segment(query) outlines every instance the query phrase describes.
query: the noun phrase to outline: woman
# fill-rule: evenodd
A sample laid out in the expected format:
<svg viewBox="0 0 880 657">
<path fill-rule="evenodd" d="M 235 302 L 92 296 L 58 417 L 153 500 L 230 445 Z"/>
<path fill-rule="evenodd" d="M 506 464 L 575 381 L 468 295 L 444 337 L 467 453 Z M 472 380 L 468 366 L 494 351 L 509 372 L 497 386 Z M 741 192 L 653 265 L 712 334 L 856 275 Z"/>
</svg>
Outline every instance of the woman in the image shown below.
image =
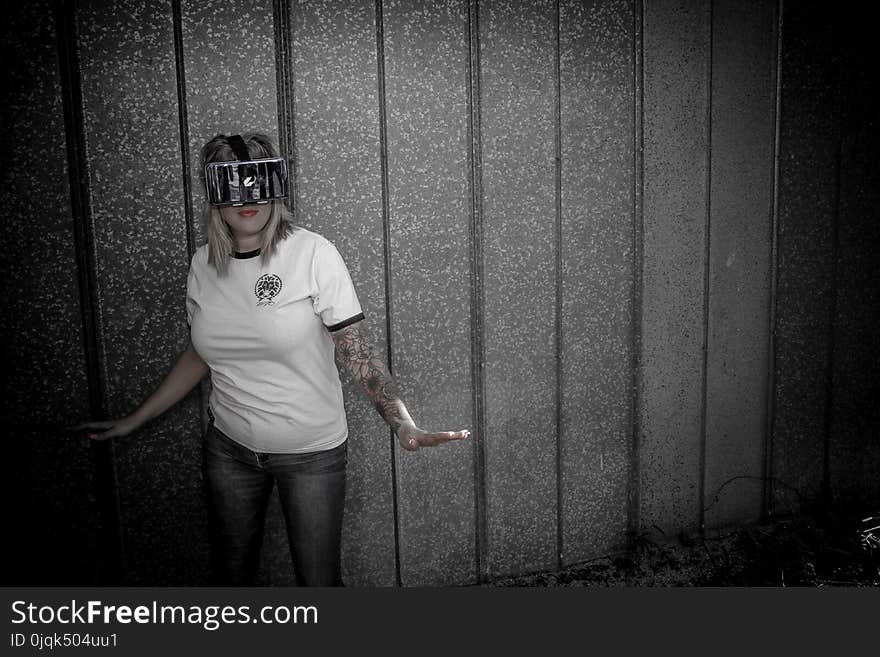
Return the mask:
<svg viewBox="0 0 880 657">
<path fill-rule="evenodd" d="M 208 410 L 210 421 L 204 440 L 203 465 L 207 491 L 215 573 L 219 584 L 250 585 L 255 582 L 266 510 L 273 486 L 277 484 L 298 585 L 340 585 L 340 547 L 348 432 L 336 360 L 349 370 L 407 451 L 465 438 L 470 432 L 425 432 L 416 426 L 399 397 L 382 358 L 360 328 L 363 314 L 345 264 L 334 246 L 321 236 L 294 225 L 281 199 L 287 196 L 287 165 L 264 134 L 216 135 L 201 150 L 209 202 L 206 206 L 207 243 L 195 252 L 188 275 L 186 303 L 191 342 L 159 387 L 132 414 L 120 419 L 83 425 L 103 432 L 89 434 L 96 441 L 126 435 L 177 403 L 210 371 L 212 387 Z"/>
</svg>

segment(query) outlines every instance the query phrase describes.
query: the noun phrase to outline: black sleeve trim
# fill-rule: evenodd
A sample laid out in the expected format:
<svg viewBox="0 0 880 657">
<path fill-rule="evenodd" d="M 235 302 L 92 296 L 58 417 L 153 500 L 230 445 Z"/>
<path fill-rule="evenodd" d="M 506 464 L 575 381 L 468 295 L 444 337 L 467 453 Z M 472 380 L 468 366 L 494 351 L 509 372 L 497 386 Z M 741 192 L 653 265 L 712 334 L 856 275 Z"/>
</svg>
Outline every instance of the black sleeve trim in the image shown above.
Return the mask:
<svg viewBox="0 0 880 657">
<path fill-rule="evenodd" d="M 335 332 L 351 325 L 365 318 L 363 313 L 360 313 L 352 317 L 336 324 L 326 327 L 329 332 Z"/>
</svg>

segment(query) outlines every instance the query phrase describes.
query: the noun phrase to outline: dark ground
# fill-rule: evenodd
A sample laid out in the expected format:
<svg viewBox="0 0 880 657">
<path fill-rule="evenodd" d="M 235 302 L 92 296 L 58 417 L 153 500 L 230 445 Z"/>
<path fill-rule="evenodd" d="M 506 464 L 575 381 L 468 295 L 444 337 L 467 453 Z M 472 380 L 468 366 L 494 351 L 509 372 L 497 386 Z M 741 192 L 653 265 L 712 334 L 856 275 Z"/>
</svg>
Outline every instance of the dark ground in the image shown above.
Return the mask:
<svg viewBox="0 0 880 657">
<path fill-rule="evenodd" d="M 878 587 L 880 581 L 880 509 L 863 511 L 822 509 L 817 512 L 777 519 L 750 526 L 698 536 L 665 537 L 657 530 L 634 537 L 631 550 L 569 567 L 558 573 L 540 573 L 497 580 L 490 586 L 569 587 L 594 586 L 666 587 L 679 586 L 740 587 Z"/>
</svg>

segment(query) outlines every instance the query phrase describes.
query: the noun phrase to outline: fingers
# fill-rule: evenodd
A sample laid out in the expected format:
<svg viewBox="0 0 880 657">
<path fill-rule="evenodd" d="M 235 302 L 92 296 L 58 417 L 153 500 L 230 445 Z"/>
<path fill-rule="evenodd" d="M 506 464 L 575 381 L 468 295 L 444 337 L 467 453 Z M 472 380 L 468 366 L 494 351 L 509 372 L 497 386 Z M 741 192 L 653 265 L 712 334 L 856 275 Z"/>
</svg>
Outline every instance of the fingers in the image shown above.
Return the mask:
<svg viewBox="0 0 880 657">
<path fill-rule="evenodd" d="M 448 432 L 438 432 L 427 434 L 424 438 L 424 440 L 420 439 L 420 444 L 429 446 L 438 445 L 447 442 L 466 438 L 471 433 L 467 430 L 460 430 L 462 431 Z"/>
<path fill-rule="evenodd" d="M 415 438 L 410 438 L 406 444 L 402 444 L 404 448 L 413 451 L 419 447 L 433 447 L 447 442 L 464 439 L 470 435 L 470 430 L 461 430 L 450 432 L 439 432 L 425 433 Z M 415 443 L 416 446 L 411 446 Z"/>
<path fill-rule="evenodd" d="M 101 429 L 108 429 L 118 422 L 118 420 L 110 420 L 106 421 L 92 421 L 79 424 L 68 429 L 71 431 L 79 431 Z"/>
<path fill-rule="evenodd" d="M 86 436 L 91 440 L 102 441 L 112 438 L 127 435 L 133 428 L 129 422 L 125 419 L 114 419 L 116 420 L 96 421 L 85 422 L 70 428 L 69 430 L 75 432 L 86 432 Z"/>
<path fill-rule="evenodd" d="M 121 434 L 118 424 L 110 423 L 108 427 L 94 427 L 93 430 L 88 431 L 86 435 L 90 440 L 103 441 Z"/>
</svg>

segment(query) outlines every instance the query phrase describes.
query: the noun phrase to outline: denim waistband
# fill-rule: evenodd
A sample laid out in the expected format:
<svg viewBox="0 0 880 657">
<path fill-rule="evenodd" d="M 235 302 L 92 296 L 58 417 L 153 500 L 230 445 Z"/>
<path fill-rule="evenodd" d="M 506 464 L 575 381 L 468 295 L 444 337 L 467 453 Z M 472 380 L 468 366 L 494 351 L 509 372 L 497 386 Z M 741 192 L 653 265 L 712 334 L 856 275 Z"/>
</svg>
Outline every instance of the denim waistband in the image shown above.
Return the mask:
<svg viewBox="0 0 880 657">
<path fill-rule="evenodd" d="M 337 452 L 347 451 L 347 440 L 329 449 L 300 452 L 261 452 L 255 451 L 232 438 L 218 428 L 213 421 L 209 423 L 205 438 L 206 440 L 212 433 L 215 438 L 249 461 L 255 459 L 260 462 L 264 462 L 271 457 L 286 457 L 304 461 L 321 456 L 329 456 Z"/>
</svg>

